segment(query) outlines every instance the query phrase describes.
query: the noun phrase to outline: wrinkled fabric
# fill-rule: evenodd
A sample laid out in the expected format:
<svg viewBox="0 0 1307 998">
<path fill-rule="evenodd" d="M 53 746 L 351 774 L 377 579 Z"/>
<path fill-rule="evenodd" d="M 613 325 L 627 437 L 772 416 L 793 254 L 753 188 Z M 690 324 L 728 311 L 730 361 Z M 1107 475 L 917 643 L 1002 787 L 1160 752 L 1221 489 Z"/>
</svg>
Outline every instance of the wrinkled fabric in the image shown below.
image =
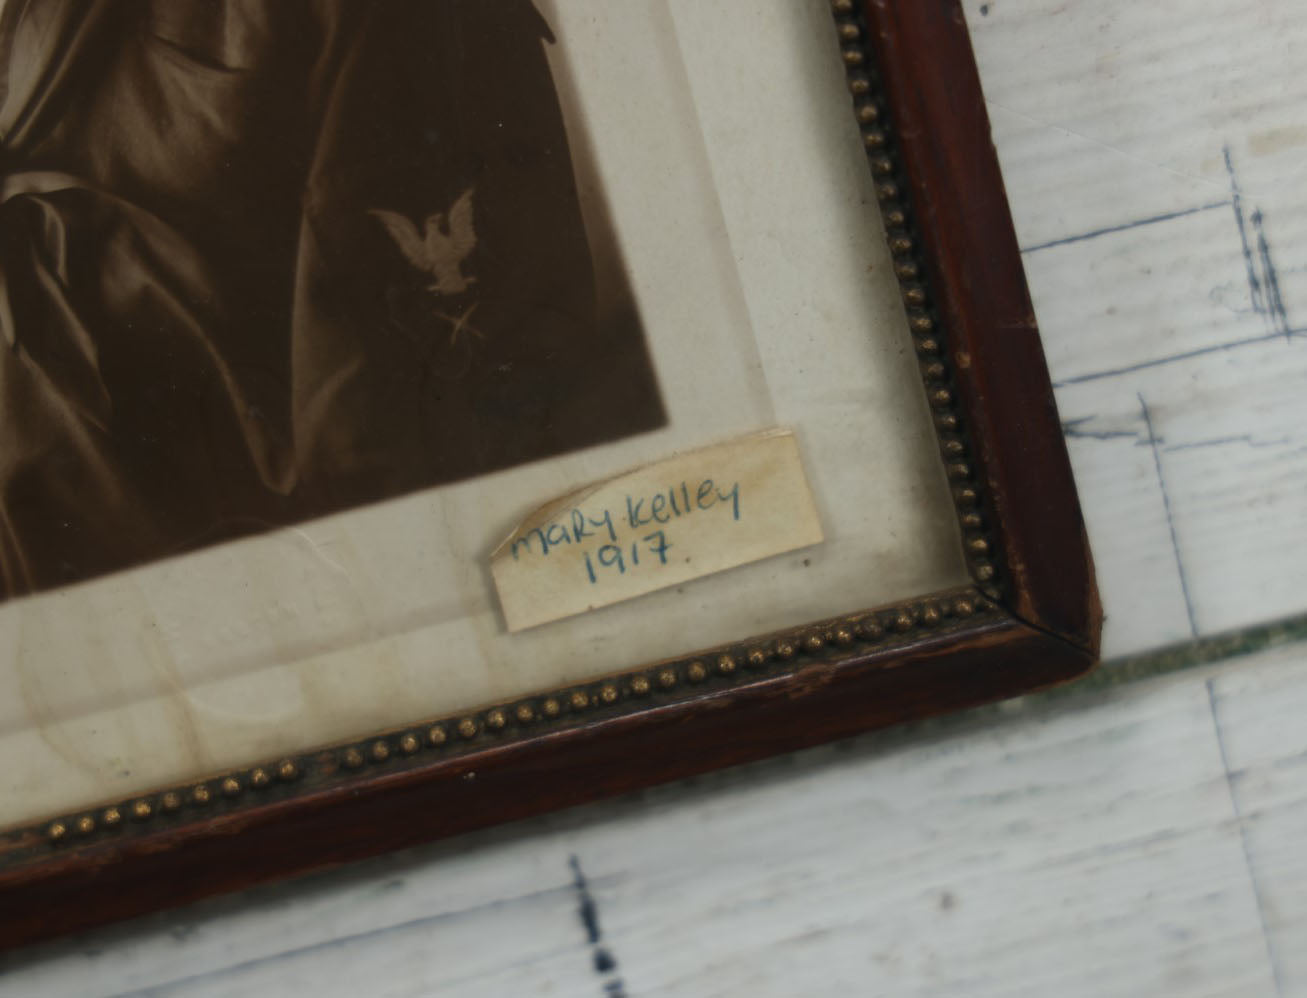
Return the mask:
<svg viewBox="0 0 1307 998">
<path fill-rule="evenodd" d="M 72 582 L 198 546 L 520 463 L 660 425 L 664 417 L 638 322 L 629 306 L 599 322 L 592 265 L 561 114 L 544 52 L 549 32 L 528 0 L 33 0 L 9 4 L 0 20 L 0 464 L 0 583 L 6 596 Z M 401 217 L 439 244 L 460 197 L 468 193 L 475 245 L 438 276 L 379 219 Z"/>
</svg>

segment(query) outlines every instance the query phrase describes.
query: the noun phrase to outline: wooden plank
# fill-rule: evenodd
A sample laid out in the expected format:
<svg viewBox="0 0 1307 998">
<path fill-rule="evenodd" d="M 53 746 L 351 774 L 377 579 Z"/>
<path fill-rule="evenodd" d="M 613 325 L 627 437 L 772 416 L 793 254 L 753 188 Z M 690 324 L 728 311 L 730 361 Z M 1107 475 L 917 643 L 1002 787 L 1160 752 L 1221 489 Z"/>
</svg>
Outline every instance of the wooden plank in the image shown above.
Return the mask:
<svg viewBox="0 0 1307 998">
<path fill-rule="evenodd" d="M 1181 20 L 1164 7 L 1116 0 L 1088 5 L 994 2 L 965 4 L 994 131 L 1094 549 L 1106 613 L 1104 655 L 1130 653 L 1178 639 L 1246 626 L 1301 610 L 1307 581 L 1307 560 L 1301 557 L 1307 497 L 1307 397 L 1299 388 L 1307 371 L 1307 340 L 1296 327 L 1307 322 L 1307 203 L 1294 180 L 1307 170 L 1307 132 L 1299 123 L 1307 82 L 1289 54 L 1307 43 L 1307 9 L 1294 5 L 1189 3 Z"/>
<path fill-rule="evenodd" d="M 1307 359 L 1293 308 L 1307 296 L 1307 207 L 1277 178 L 1302 172 L 1304 140 L 1288 109 L 1301 81 L 1242 69 L 1261 38 L 1307 38 L 1307 19 L 1300 11 L 1259 9 L 1252 13 L 1207 3 L 1179 29 L 1153 31 L 1161 14 L 1125 2 L 1062 10 L 1052 19 L 1036 5 L 972 4 L 967 7 L 995 133 L 1064 420 L 1072 430 L 1072 452 L 1100 571 L 1105 579 L 1106 653 L 1125 654 L 1190 635 L 1243 626 L 1296 611 L 1307 570 L 1286 541 L 1307 509 L 1301 486 L 1307 470 L 1304 400 L 1292 390 Z M 1123 454 L 1123 445 L 1151 451 L 1154 442 L 1165 455 L 1160 479 L 1150 453 Z M 1146 404 L 1156 418 L 1150 432 L 1142 415 Z"/>
</svg>

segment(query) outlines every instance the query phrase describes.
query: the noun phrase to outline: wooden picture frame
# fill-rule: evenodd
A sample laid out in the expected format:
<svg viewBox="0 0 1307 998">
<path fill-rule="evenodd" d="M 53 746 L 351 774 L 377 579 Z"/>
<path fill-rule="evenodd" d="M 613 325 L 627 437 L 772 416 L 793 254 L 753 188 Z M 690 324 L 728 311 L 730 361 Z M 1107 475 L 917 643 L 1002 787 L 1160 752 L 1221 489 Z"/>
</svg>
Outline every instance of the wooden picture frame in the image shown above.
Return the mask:
<svg viewBox="0 0 1307 998">
<path fill-rule="evenodd" d="M 959 0 L 836 0 L 831 4 L 848 83 L 955 505 L 971 584 L 724 645 L 451 717 L 425 718 L 361 739 L 307 750 L 0 833 L 0 946 L 10 947 L 625 791 L 1059 683 L 1083 674 L 1096 661 L 1100 616 L 1089 550 Z"/>
</svg>

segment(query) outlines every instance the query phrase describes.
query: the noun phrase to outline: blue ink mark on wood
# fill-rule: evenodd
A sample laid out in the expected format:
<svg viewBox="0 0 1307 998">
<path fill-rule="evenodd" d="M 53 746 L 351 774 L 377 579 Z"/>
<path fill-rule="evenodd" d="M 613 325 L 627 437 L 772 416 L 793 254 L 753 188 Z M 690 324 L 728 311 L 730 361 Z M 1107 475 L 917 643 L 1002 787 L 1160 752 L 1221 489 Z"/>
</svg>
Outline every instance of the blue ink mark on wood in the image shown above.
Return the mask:
<svg viewBox="0 0 1307 998">
<path fill-rule="evenodd" d="M 598 906 L 576 856 L 572 855 L 568 860 L 573 874 L 573 885 L 579 900 L 578 914 L 591 949 L 595 972 L 603 979 L 602 992 L 610 998 L 625 998 L 627 993 L 622 979 L 617 975 L 618 963 L 611 949 L 603 944 L 603 934 L 598 917 Z"/>
</svg>

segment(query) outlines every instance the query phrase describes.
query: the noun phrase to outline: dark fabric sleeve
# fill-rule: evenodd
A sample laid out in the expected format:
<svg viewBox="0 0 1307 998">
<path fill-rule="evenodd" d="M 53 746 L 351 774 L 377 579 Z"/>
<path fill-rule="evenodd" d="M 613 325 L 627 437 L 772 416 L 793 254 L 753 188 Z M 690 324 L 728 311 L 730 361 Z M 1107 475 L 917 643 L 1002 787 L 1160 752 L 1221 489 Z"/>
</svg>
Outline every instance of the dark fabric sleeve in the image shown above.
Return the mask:
<svg viewBox="0 0 1307 998">
<path fill-rule="evenodd" d="M 593 264 L 561 112 L 546 57 L 548 30 L 528 0 L 34 0 L 7 9 L 0 32 L 5 80 L 0 110 L 0 532 L 0 596 L 47 588 L 251 532 L 533 460 L 660 424 L 663 413 L 637 322 L 598 322 Z"/>
<path fill-rule="evenodd" d="M 305 483 L 321 489 L 327 505 L 344 505 L 440 480 L 454 480 L 628 433 L 627 409 L 647 428 L 663 418 L 636 322 L 602 330 L 597 322 L 594 275 L 564 124 L 546 56 L 547 27 L 527 0 L 425 2 L 400 0 L 375 7 L 338 78 L 308 184 L 294 330 L 296 441 Z M 411 262 L 375 212 L 393 212 L 421 227 L 431 217 L 445 215 L 470 191 L 477 245 L 460 264 L 470 284 L 457 294 L 432 288 L 432 274 Z M 615 357 L 633 353 L 643 364 L 643 377 L 623 379 Z M 604 392 L 626 403 L 614 409 L 605 405 Z"/>
</svg>

